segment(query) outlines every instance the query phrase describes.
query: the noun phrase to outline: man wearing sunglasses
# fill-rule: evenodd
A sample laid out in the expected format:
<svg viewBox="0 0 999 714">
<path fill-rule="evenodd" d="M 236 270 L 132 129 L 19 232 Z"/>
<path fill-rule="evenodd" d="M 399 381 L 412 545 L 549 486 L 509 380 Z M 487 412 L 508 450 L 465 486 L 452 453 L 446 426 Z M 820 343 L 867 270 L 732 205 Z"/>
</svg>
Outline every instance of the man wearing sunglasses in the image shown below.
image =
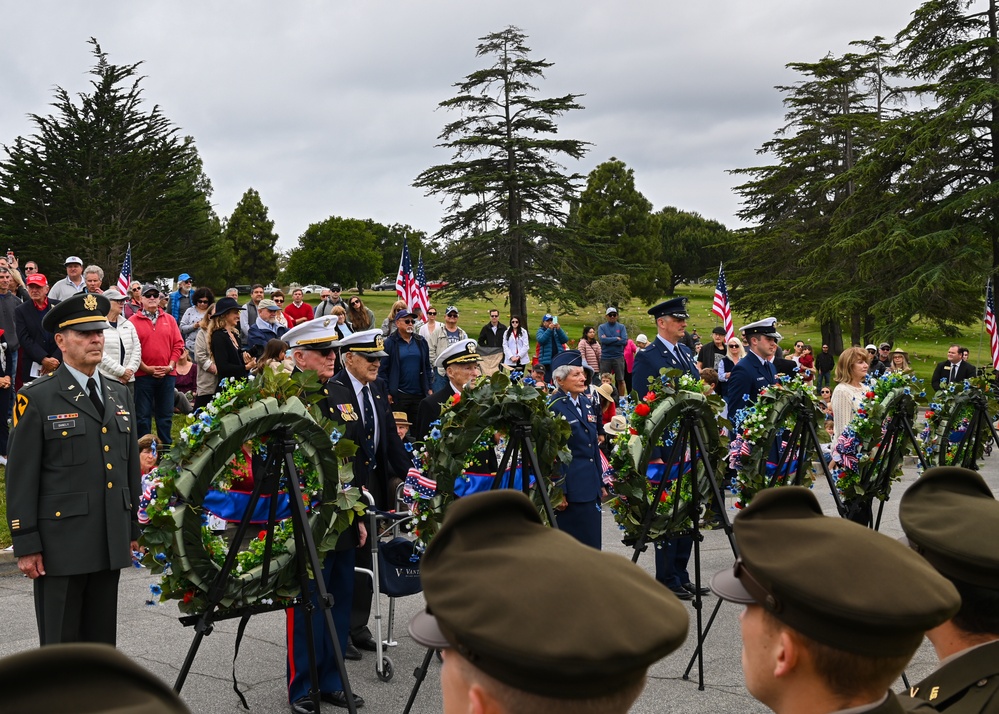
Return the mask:
<svg viewBox="0 0 999 714">
<path fill-rule="evenodd" d="M 327 384 L 327 401 L 332 418 L 341 422 L 344 436 L 359 446 L 353 460 L 354 484 L 370 492 L 378 508 L 385 510 L 395 507 L 395 492 L 412 463 L 400 439 L 384 381 L 378 378 L 381 371 L 379 365 L 392 358 L 389 341 L 393 340 L 396 354 L 407 347 L 413 347 L 420 338 L 413 336 L 412 317 L 397 318 L 397 327 L 410 335 L 407 343 L 397 335 L 383 340 L 380 328 L 350 334 L 338 342 L 342 357 L 342 369 Z M 369 578 L 362 577 L 355 580 L 350 627 L 351 642 L 357 648 L 374 652 L 376 644 L 368 627 L 372 597 L 372 585 Z M 372 569 L 371 549 L 362 548 L 356 552 L 357 567 Z M 419 347 L 420 360 L 427 360 L 425 343 Z M 427 363 L 420 378 L 428 381 L 429 367 Z M 354 658 L 360 658 L 360 652 L 350 652 Z"/>
<path fill-rule="evenodd" d="M 403 309 L 396 315 L 395 322 L 396 330 L 384 341 L 384 347 L 387 357 L 383 358 L 377 374 L 387 386 L 390 403 L 396 411 L 405 412 L 409 421 L 414 423 L 420 401 L 432 393 L 433 374 L 429 356 L 429 346 L 426 340 L 415 332 L 415 316 L 407 310 Z"/>
<path fill-rule="evenodd" d="M 174 390 L 176 375 L 176 366 L 185 345 L 177 323 L 172 316 L 160 307 L 160 291 L 155 284 L 145 284 L 142 289 L 143 310 L 129 319 L 136 332 L 140 346 L 140 366 L 135 375 L 135 408 L 140 437 L 151 432 L 152 421 L 155 417 L 158 438 L 168 448 L 172 443 L 172 422 L 175 401 Z"/>
</svg>

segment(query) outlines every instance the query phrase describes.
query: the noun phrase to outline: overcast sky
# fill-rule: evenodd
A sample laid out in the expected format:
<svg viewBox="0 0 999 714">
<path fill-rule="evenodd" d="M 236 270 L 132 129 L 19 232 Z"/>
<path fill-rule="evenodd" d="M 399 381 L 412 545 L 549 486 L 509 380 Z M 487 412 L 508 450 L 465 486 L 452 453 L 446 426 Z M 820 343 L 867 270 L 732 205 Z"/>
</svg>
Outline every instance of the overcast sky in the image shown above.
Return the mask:
<svg viewBox="0 0 999 714">
<path fill-rule="evenodd" d="M 612 155 L 634 168 L 637 185 L 657 209 L 670 204 L 736 226 L 738 201 L 731 189 L 738 181 L 725 170 L 759 164 L 755 151 L 781 123 L 783 112 L 775 85 L 795 81 L 783 65 L 847 51 L 850 40 L 893 35 L 908 22 L 916 0 L 648 0 L 643 2 L 568 0 L 443 1 L 313 0 L 305 2 L 173 0 L 169 2 L 0 0 L 4 39 L 0 46 L 0 144 L 32 131 L 27 113 L 48 113 L 54 86 L 85 92 L 92 60 L 88 37 L 96 37 L 115 64 L 143 61 L 144 91 L 184 133 L 194 137 L 215 190 L 213 202 L 219 215 L 229 215 L 247 187 L 258 189 L 286 250 L 309 225 L 332 215 L 405 223 L 433 234 L 441 213 L 440 203 L 410 185 L 423 168 L 450 160 L 447 152 L 434 146 L 448 115 L 436 105 L 452 95 L 451 84 L 488 63 L 474 54 L 478 38 L 513 24 L 526 32 L 533 57 L 554 62 L 540 88 L 542 95 L 581 94 L 584 108 L 561 119 L 561 134 L 594 144 L 586 158 L 567 167 L 584 175 Z"/>
</svg>

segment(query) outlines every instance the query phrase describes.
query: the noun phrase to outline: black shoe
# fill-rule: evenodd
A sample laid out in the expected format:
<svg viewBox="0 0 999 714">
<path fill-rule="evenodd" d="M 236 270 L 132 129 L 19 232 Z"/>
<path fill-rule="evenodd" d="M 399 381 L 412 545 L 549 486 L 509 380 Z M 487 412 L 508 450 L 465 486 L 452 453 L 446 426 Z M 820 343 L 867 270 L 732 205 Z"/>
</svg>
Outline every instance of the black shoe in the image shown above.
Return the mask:
<svg viewBox="0 0 999 714">
<path fill-rule="evenodd" d="M 362 654 L 352 643 L 348 642 L 347 646 L 344 652 L 344 659 L 351 661 L 358 661 L 362 659 Z"/>
<path fill-rule="evenodd" d="M 323 702 L 329 703 L 341 708 L 348 708 L 348 704 L 345 692 L 343 690 L 330 693 L 321 692 L 320 697 Z M 352 693 L 355 708 L 359 709 L 364 706 L 364 699 L 356 693 Z"/>
<path fill-rule="evenodd" d="M 672 588 L 668 588 L 678 599 L 683 600 L 692 600 L 694 595 L 681 587 L 677 589 Z"/>
<path fill-rule="evenodd" d="M 356 638 L 351 637 L 351 641 L 356 648 L 368 651 L 376 651 L 377 647 L 376 643 L 372 636 L 368 635 L 365 639 L 364 637 Z"/>
<path fill-rule="evenodd" d="M 294 714 L 317 714 L 312 701 L 309 697 L 304 697 L 295 701 L 290 704 L 291 710 Z"/>
<path fill-rule="evenodd" d="M 706 595 L 711 594 L 712 591 L 707 587 L 702 587 L 698 589 L 692 582 L 687 582 L 682 585 L 682 588 L 689 593 L 694 594 L 698 592 L 702 595 Z"/>
</svg>

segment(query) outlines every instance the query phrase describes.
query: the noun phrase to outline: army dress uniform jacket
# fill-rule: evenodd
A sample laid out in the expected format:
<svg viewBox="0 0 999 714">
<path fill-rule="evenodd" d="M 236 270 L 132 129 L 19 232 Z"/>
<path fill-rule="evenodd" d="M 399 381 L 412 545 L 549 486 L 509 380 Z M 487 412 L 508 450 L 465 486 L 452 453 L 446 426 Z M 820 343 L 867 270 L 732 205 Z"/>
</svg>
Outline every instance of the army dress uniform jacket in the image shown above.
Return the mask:
<svg viewBox="0 0 999 714">
<path fill-rule="evenodd" d="M 909 690 L 909 697 L 901 696 L 904 709 L 914 712 L 946 712 L 950 714 L 974 714 L 992 712 L 999 712 L 999 640 L 978 647 L 959 656 L 939 668 Z"/>
<path fill-rule="evenodd" d="M 378 442 L 373 453 L 369 453 L 364 433 L 363 410 L 358 403 L 358 399 L 346 370 L 342 370 L 326 383 L 327 403 L 330 417 L 341 424 L 345 437 L 357 445 L 358 450 L 353 459 L 354 485 L 367 488 L 374 498 L 377 508 L 386 510 L 395 506 L 394 500 L 396 485 L 403 481 L 412 461 L 398 434 L 395 421 L 388 402 L 388 397 L 383 381 L 377 380 L 368 385 L 373 402 L 373 408 L 378 425 Z"/>
<path fill-rule="evenodd" d="M 140 487 L 140 469 L 133 401 L 126 386 L 106 378 L 101 379 L 104 413 L 102 420 L 86 393 L 63 365 L 51 375 L 39 378 L 21 389 L 14 408 L 14 424 L 10 436 L 7 476 L 8 518 L 16 557 L 42 552 L 46 575 L 68 576 L 129 567 L 131 560 L 130 542 L 140 536 L 135 506 Z"/>
</svg>

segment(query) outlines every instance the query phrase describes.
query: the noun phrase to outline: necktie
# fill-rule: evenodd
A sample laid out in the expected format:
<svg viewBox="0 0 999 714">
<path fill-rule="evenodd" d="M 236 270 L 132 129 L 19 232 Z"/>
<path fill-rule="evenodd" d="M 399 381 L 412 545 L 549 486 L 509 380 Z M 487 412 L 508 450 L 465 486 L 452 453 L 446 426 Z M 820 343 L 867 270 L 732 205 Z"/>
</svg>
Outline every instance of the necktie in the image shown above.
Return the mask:
<svg viewBox="0 0 999 714">
<path fill-rule="evenodd" d="M 956 382 L 957 378 L 957 370 L 958 364 L 951 364 L 951 376 L 949 381 L 952 383 Z"/>
<path fill-rule="evenodd" d="M 767 371 L 770 379 L 772 380 L 776 380 L 776 370 L 774 365 L 771 361 L 766 361 L 765 363 L 767 367 Z"/>
<path fill-rule="evenodd" d="M 578 400 L 575 402 L 575 406 L 580 418 L 581 420 L 583 416 L 582 408 L 581 405 Z"/>
<path fill-rule="evenodd" d="M 364 385 L 362 389 L 363 409 L 363 413 L 365 432 L 365 438 L 369 454 L 373 459 L 375 452 L 375 417 L 370 399 L 370 391 L 368 385 Z"/>
<path fill-rule="evenodd" d="M 97 384 L 95 379 L 92 377 L 88 379 L 87 385 L 88 395 L 102 420 L 104 416 L 104 406 L 99 394 Z"/>
</svg>

